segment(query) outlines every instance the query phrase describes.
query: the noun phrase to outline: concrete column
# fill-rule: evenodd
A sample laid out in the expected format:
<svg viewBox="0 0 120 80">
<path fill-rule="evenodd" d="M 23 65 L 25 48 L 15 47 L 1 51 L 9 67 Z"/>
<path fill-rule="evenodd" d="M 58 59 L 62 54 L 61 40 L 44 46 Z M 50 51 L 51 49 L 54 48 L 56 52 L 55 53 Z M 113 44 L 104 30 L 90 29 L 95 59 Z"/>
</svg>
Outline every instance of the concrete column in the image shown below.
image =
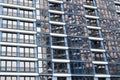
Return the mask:
<svg viewBox="0 0 120 80">
<path fill-rule="evenodd" d="M 98 80 L 98 78 L 96 77 L 94 77 L 94 80 Z"/>
<path fill-rule="evenodd" d="M 0 21 L 0 28 L 3 27 L 3 23 L 1 18 Z M 0 12 L 0 14 L 1 14 L 1 13 Z"/>
<path fill-rule="evenodd" d="M 67 80 L 72 80 L 71 77 L 67 77 Z"/>
<path fill-rule="evenodd" d="M 54 76 L 52 79 L 53 80 L 57 80 L 57 77 Z"/>
<path fill-rule="evenodd" d="M 110 80 L 109 76 L 107 79 L 106 77 L 106 80 Z"/>
</svg>

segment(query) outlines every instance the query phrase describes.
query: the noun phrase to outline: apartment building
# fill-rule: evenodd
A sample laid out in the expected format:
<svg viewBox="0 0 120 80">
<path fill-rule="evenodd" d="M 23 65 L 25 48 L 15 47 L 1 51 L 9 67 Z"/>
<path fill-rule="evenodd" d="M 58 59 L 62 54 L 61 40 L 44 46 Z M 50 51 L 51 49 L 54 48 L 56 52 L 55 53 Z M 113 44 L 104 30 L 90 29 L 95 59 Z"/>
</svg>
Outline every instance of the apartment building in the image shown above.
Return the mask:
<svg viewBox="0 0 120 80">
<path fill-rule="evenodd" d="M 37 80 L 38 73 L 37 66 L 37 52 L 36 35 L 36 8 L 35 1 L 33 0 L 0 0 L 0 80 Z"/>
<path fill-rule="evenodd" d="M 0 80 L 120 80 L 120 27 L 119 23 L 120 15 L 120 0 L 0 0 L 0 58 Z"/>
<path fill-rule="evenodd" d="M 36 15 L 37 16 L 36 20 L 37 34 L 38 56 L 39 79 L 42 80 L 120 80 L 120 27 L 119 21 L 120 17 L 120 0 L 37 0 Z"/>
</svg>

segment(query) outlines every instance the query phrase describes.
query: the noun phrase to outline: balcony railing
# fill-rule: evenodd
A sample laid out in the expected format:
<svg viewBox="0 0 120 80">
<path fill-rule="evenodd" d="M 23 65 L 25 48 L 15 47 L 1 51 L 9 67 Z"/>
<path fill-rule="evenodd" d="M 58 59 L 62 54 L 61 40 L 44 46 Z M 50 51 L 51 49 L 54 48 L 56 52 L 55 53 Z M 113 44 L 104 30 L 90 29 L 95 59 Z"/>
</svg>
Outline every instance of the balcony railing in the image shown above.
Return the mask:
<svg viewBox="0 0 120 80">
<path fill-rule="evenodd" d="M 89 11 L 87 12 L 86 10 L 86 15 L 95 16 L 96 16 L 95 12 L 91 12 Z"/>
<path fill-rule="evenodd" d="M 84 2 L 85 6 L 86 5 L 94 6 L 94 5 L 93 1 L 89 1 L 91 2 Z"/>
<path fill-rule="evenodd" d="M 7 66 L 9 67 L 4 66 L 0 66 L 0 71 L 2 72 L 36 72 L 35 69 L 37 68 L 25 67 L 11 67 Z M 20 71 L 18 71 L 18 70 L 19 70 Z"/>
<path fill-rule="evenodd" d="M 35 53 L 31 53 L 30 51 L 30 53 L 26 53 L 16 52 L 11 52 L 5 51 L 1 51 L 0 56 L 4 56 L 13 57 L 20 57 L 33 58 L 35 57 Z"/>
<path fill-rule="evenodd" d="M 69 73 L 69 69 L 66 69 L 63 68 L 59 69 L 54 69 L 54 73 Z"/>
<path fill-rule="evenodd" d="M 30 7 L 34 7 L 34 4 L 31 2 L 20 2 L 8 0 L 3 0 L 3 3 L 12 4 L 17 5 Z"/>
<path fill-rule="evenodd" d="M 24 26 L 20 26 L 20 24 L 18 28 L 18 25 L 14 25 L 6 24 L 2 24 L 2 28 L 11 29 L 16 29 L 20 30 L 18 29 L 23 30 L 30 31 L 34 31 L 34 27 Z"/>
<path fill-rule="evenodd" d="M 59 7 L 55 7 L 51 6 L 50 9 L 50 10 L 54 10 L 61 11 L 61 8 Z"/>
<path fill-rule="evenodd" d="M 9 16 L 17 17 L 26 18 L 34 19 L 34 15 L 32 14 L 25 14 L 19 13 L 15 12 L 17 13 L 13 12 L 8 12 L 4 11 L 3 10 L 2 15 Z"/>
<path fill-rule="evenodd" d="M 64 21 L 60 18 L 56 18 L 54 17 L 50 19 L 51 21 L 62 22 Z"/>
<path fill-rule="evenodd" d="M 35 43 L 35 40 L 29 39 L 24 39 L 14 38 L 10 38 L 2 37 L 2 42 L 7 42 L 20 43 L 33 44 Z"/>
</svg>

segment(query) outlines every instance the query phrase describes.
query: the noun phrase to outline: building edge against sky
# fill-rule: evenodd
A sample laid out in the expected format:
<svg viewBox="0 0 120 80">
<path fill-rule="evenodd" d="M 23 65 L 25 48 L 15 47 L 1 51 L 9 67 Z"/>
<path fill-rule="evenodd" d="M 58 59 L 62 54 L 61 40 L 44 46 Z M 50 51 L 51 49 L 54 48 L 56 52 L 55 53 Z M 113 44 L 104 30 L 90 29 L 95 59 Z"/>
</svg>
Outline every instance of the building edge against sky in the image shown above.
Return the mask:
<svg viewBox="0 0 120 80">
<path fill-rule="evenodd" d="M 0 57 L 0 80 L 120 80 L 120 27 L 119 23 L 120 11 L 120 0 L 0 0 L 0 52 L 1 50 Z"/>
</svg>

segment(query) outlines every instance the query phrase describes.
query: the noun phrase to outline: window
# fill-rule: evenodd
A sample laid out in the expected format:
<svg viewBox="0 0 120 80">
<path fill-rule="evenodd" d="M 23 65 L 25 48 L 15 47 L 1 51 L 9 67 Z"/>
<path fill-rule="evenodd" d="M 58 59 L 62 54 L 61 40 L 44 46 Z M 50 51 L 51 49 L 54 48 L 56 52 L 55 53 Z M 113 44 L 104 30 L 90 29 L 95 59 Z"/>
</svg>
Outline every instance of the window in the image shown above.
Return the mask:
<svg viewBox="0 0 120 80">
<path fill-rule="evenodd" d="M 33 11 L 28 10 L 30 11 L 21 9 L 20 12 L 20 16 L 22 17 L 29 18 L 33 18 Z"/>
<path fill-rule="evenodd" d="M 2 22 L 3 26 L 1 27 L 6 28 L 13 29 L 17 29 L 17 21 L 13 20 L 9 20 L 3 19 Z"/>
<path fill-rule="evenodd" d="M 20 25 L 20 29 L 23 30 L 28 30 L 33 31 L 34 29 L 34 23 L 30 22 L 22 22 L 21 20 Z"/>
<path fill-rule="evenodd" d="M 17 76 L 0 76 L 0 80 L 17 80 Z"/>
<path fill-rule="evenodd" d="M 3 9 L 3 15 L 14 16 L 16 17 L 17 15 L 17 9 L 13 8 L 5 7 Z"/>
<path fill-rule="evenodd" d="M 9 42 L 17 42 L 17 34 L 11 33 L 2 33 L 2 41 Z"/>
<path fill-rule="evenodd" d="M 20 56 L 23 57 L 35 57 L 34 48 L 28 48 L 20 47 Z"/>
<path fill-rule="evenodd" d="M 9 72 L 13 71 L 17 71 L 16 67 L 17 69 L 17 62 L 15 61 L 7 61 L 1 60 L 1 67 L 0 65 L 1 71 L 5 72 L 3 71 L 11 71 Z"/>
<path fill-rule="evenodd" d="M 28 77 L 30 76 L 26 77 L 20 76 L 20 80 L 35 80 L 35 77 L 30 77 L 32 76 Z"/>
<path fill-rule="evenodd" d="M 28 35 L 20 34 L 20 42 L 23 43 L 33 44 L 34 42 L 34 35 Z"/>
<path fill-rule="evenodd" d="M 20 65 L 20 71 L 23 72 L 35 72 L 35 62 L 22 62 L 21 60 Z"/>
</svg>

